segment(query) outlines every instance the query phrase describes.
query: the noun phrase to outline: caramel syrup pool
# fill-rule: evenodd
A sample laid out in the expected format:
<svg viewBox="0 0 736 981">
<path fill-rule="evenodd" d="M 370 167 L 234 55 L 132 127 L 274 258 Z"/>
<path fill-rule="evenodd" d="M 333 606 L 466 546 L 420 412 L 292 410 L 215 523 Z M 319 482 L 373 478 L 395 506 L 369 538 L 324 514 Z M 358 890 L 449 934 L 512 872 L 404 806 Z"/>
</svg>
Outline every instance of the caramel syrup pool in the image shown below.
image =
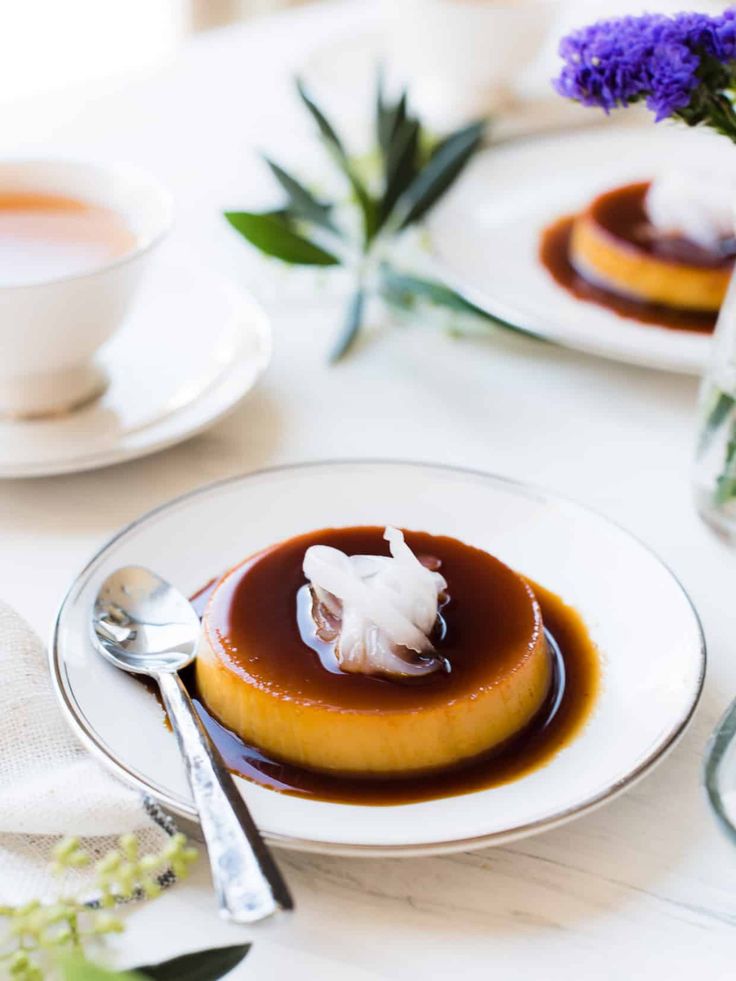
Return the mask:
<svg viewBox="0 0 736 981">
<path fill-rule="evenodd" d="M 365 805 L 396 805 L 454 796 L 494 787 L 513 781 L 543 766 L 575 738 L 589 717 L 599 688 L 600 666 L 598 653 L 580 616 L 557 596 L 540 586 L 530 582 L 541 607 L 553 669 L 553 679 L 545 704 L 529 725 L 501 747 L 489 754 L 448 770 L 414 777 L 348 777 L 317 772 L 272 759 L 245 743 L 215 719 L 197 695 L 193 670 L 187 670 L 185 679 L 199 715 L 231 772 L 274 791 L 316 800 Z M 213 581 L 191 598 L 201 616 L 214 587 Z"/>
</svg>

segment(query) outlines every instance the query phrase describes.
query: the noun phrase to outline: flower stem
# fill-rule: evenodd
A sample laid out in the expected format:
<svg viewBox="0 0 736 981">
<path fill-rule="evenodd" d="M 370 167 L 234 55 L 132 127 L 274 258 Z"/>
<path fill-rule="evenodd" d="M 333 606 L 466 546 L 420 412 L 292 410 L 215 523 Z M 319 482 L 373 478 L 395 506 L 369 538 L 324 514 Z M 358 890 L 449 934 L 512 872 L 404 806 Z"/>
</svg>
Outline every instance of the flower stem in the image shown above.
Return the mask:
<svg viewBox="0 0 736 981">
<path fill-rule="evenodd" d="M 716 505 L 723 506 L 736 498 L 736 416 L 731 423 L 728 441 L 726 447 L 724 467 L 716 483 L 714 498 Z"/>
<path fill-rule="evenodd" d="M 336 341 L 329 355 L 329 361 L 334 364 L 345 355 L 356 339 L 361 327 L 365 302 L 365 290 L 362 280 L 359 279 L 356 288 L 351 297 L 348 306 L 344 323 Z"/>
<path fill-rule="evenodd" d="M 698 453 L 702 454 L 712 442 L 714 436 L 736 404 L 736 398 L 731 395 L 716 388 L 713 394 L 705 419 L 699 440 Z"/>
</svg>

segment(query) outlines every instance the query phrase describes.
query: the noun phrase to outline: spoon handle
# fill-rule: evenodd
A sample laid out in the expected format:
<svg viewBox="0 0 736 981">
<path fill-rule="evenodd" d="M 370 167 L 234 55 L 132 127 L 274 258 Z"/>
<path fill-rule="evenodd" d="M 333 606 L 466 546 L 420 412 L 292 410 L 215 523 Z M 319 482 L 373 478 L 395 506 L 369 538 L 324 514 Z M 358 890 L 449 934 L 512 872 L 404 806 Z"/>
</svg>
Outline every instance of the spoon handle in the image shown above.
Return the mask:
<svg viewBox="0 0 736 981">
<path fill-rule="evenodd" d="M 213 881 L 221 914 L 236 923 L 250 923 L 263 919 L 280 909 L 289 910 L 293 908 L 293 902 L 288 889 L 243 800 L 195 711 L 190 698 L 178 674 L 174 672 L 160 672 L 156 676 L 166 708 L 186 763 L 188 777 L 208 850 Z"/>
</svg>

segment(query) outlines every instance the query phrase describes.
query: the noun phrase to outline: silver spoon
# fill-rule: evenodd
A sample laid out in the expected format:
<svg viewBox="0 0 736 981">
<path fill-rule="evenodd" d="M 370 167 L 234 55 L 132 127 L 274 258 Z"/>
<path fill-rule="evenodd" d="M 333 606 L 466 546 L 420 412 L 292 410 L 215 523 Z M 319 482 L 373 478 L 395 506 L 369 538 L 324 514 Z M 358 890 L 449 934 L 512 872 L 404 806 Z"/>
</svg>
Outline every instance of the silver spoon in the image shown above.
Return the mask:
<svg viewBox="0 0 736 981">
<path fill-rule="evenodd" d="M 150 676 L 156 680 L 186 764 L 188 777 L 209 854 L 212 876 L 221 914 L 236 923 L 249 923 L 265 918 L 280 909 L 293 910 L 293 902 L 288 889 L 243 800 L 196 713 L 178 672 L 191 663 L 196 655 L 201 633 L 200 621 L 190 603 L 175 588 L 146 568 L 132 566 L 120 569 L 107 578 L 100 589 L 93 608 L 93 637 L 101 654 L 115 666 L 129 672 Z"/>
</svg>

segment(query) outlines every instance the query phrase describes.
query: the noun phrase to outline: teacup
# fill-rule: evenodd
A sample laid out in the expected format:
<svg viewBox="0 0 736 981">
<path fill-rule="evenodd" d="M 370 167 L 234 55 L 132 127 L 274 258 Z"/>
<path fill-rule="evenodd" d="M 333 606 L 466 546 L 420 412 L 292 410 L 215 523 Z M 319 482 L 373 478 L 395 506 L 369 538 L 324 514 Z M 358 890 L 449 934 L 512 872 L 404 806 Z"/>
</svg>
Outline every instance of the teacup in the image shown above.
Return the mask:
<svg viewBox="0 0 736 981">
<path fill-rule="evenodd" d="M 386 49 L 392 69 L 408 86 L 414 106 L 429 123 L 442 131 L 503 107 L 509 101 L 515 82 L 537 53 L 545 39 L 557 11 L 558 0 L 383 0 Z"/>
<path fill-rule="evenodd" d="M 104 389 L 106 379 L 94 356 L 122 323 L 155 246 L 161 242 L 171 226 L 173 211 L 172 195 L 156 180 L 129 166 L 40 159 L 0 162 L 0 199 L 5 201 L 48 200 L 72 213 L 77 208 L 116 216 L 127 231 L 128 244 L 106 259 L 65 272 L 52 266 L 35 279 L 32 275 L 0 282 L 0 414 L 17 417 L 34 417 L 64 412 L 89 401 Z M 13 255 L 13 241 L 8 242 L 6 233 L 5 248 Z"/>
</svg>

